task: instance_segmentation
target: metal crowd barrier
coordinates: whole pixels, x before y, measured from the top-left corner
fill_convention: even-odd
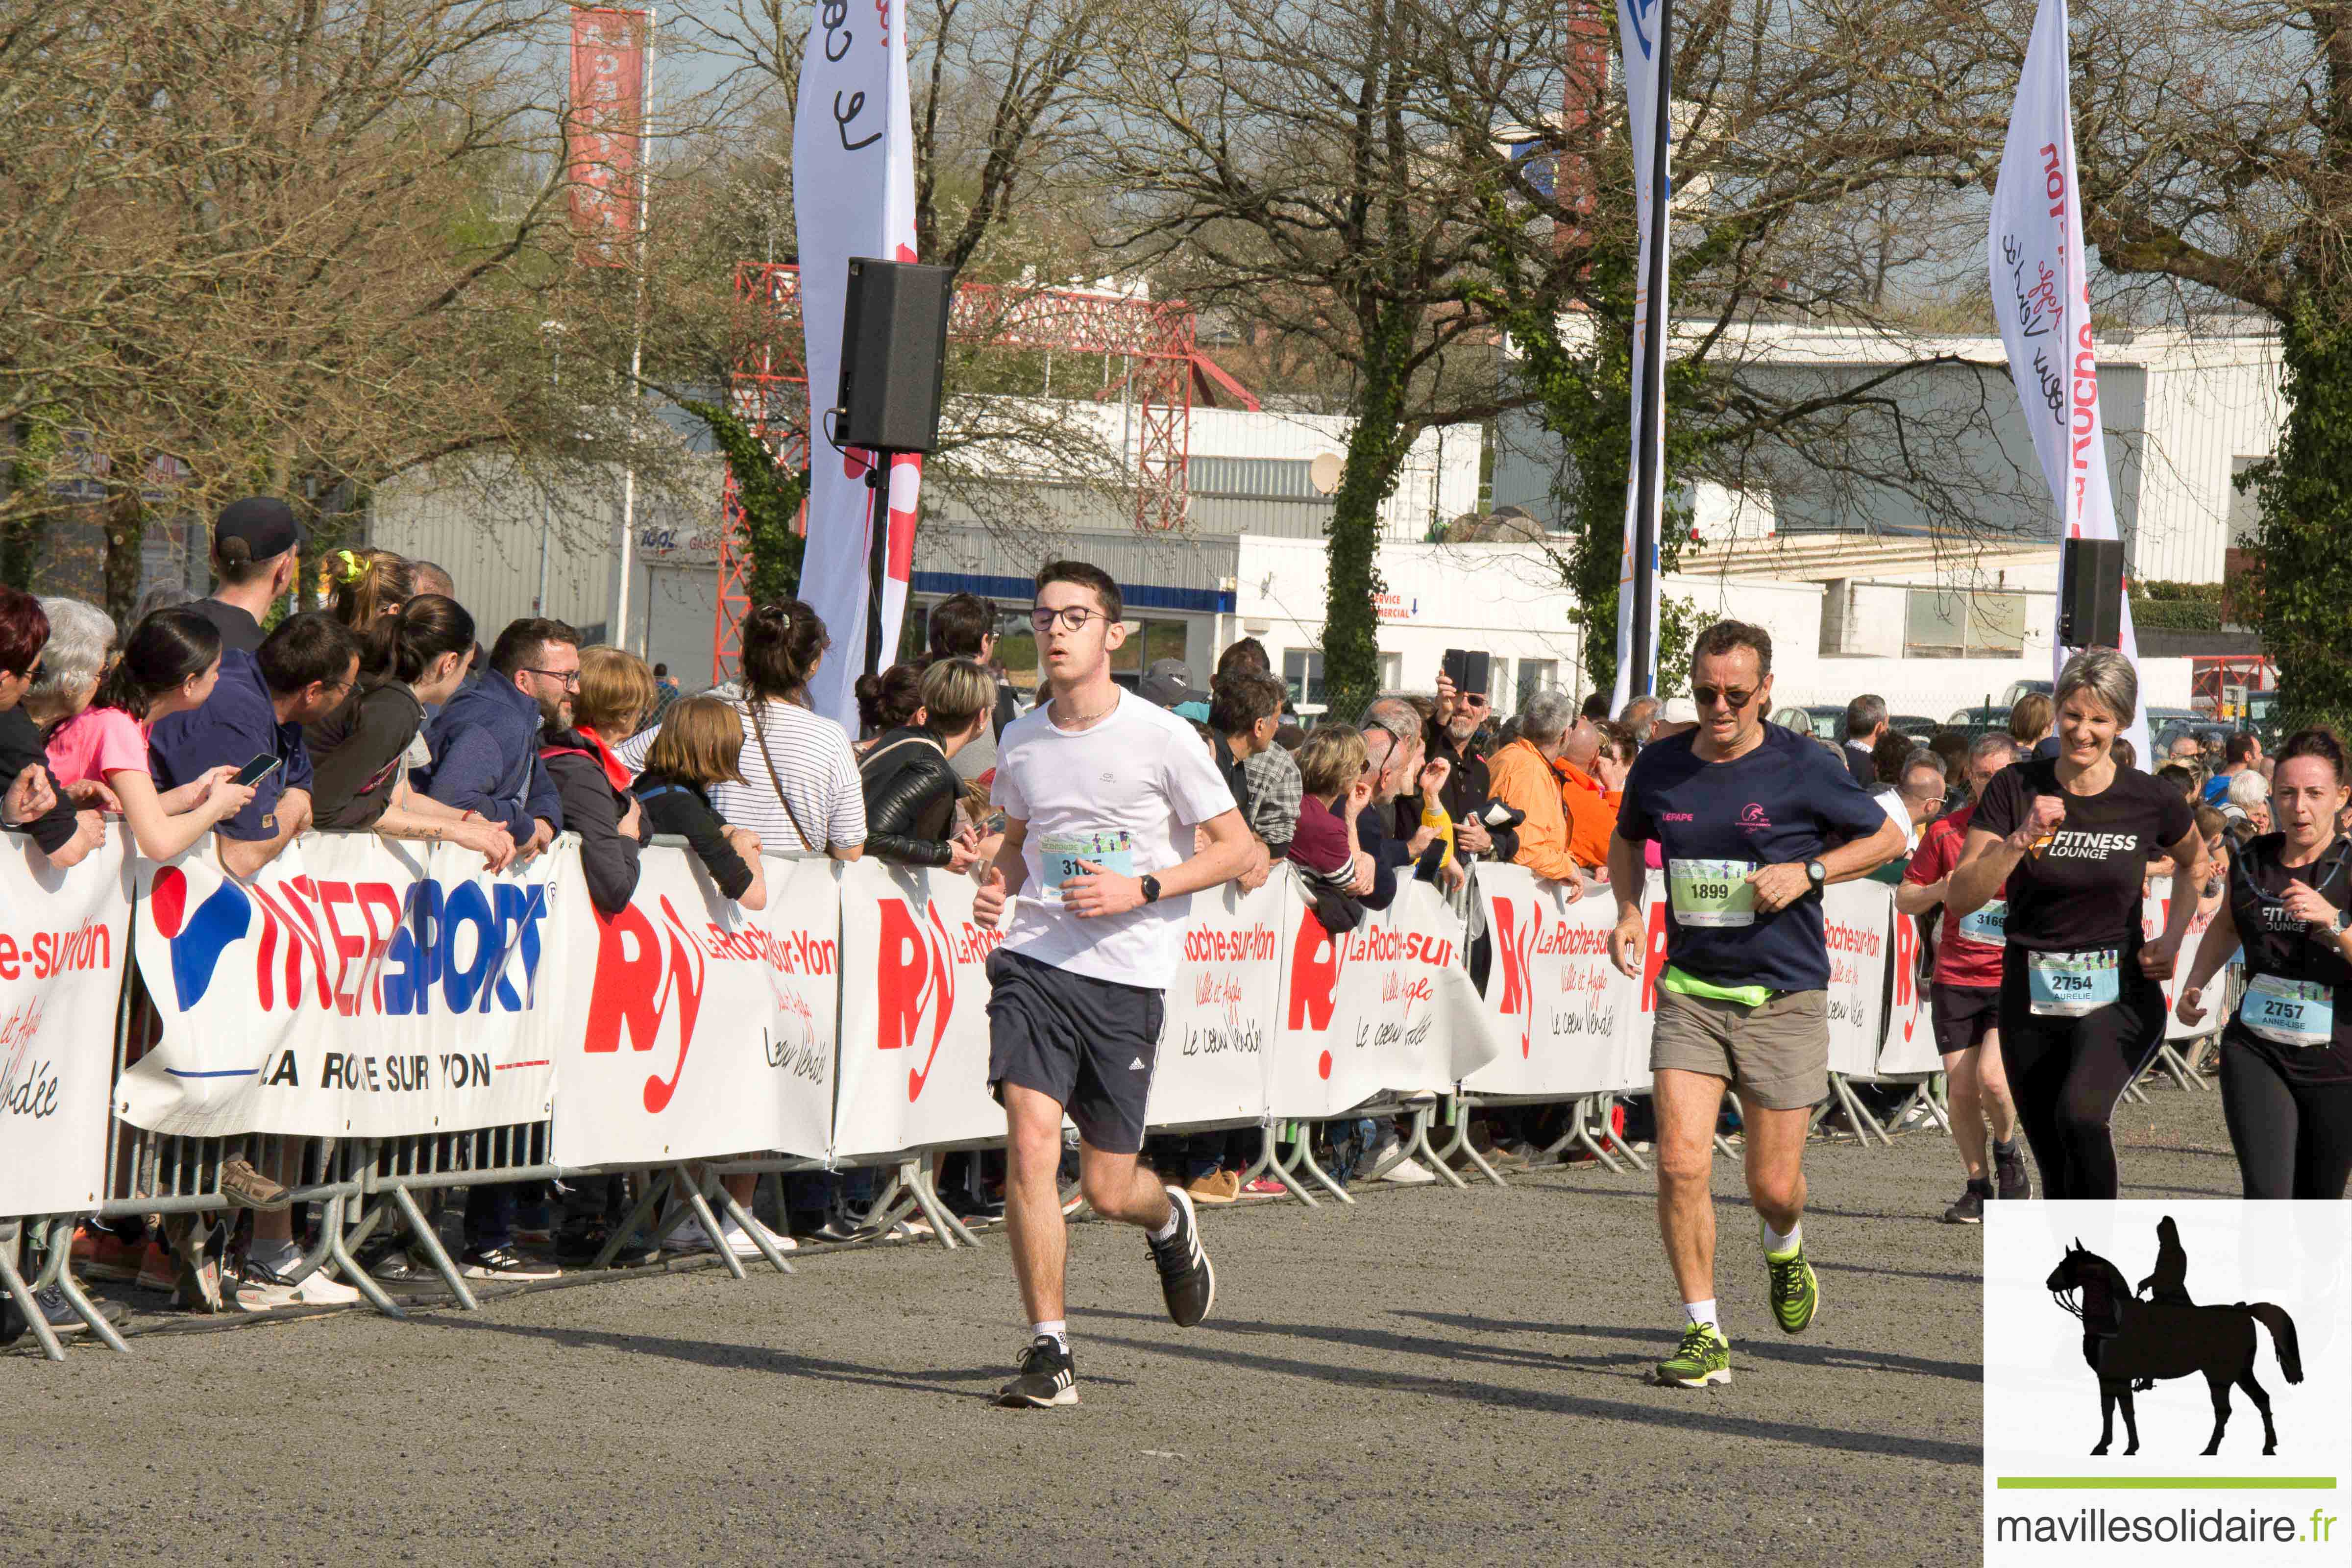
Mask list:
[[[580,1168],[555,1163],[551,1120],[447,1133],[345,1141],[264,1134],[200,1139],[147,1132],[116,1117],[109,1118],[106,1191],[96,1217],[173,1220],[233,1210],[220,1183],[224,1163],[240,1155],[288,1185],[294,1208],[320,1205],[319,1233],[290,1276],[295,1282],[331,1267],[378,1311],[399,1320],[406,1312],[358,1262],[355,1253],[380,1230],[397,1227],[463,1310],[481,1304],[417,1197],[483,1183],[571,1182],[620,1175],[638,1180],[635,1203],[587,1270],[604,1271],[633,1237],[656,1246],[690,1215],[731,1277],[747,1278],[743,1264],[723,1239],[721,1215],[740,1226],[773,1270],[791,1275],[793,1266],[722,1184],[727,1176],[872,1168],[891,1173],[863,1227],[877,1239],[918,1216],[941,1247],[978,1247],[981,1241],[940,1197],[933,1166],[946,1153],[1002,1149],[1001,1136],[832,1162],[761,1153]],[[1252,1118],[1150,1127],[1154,1136],[1259,1128],[1260,1150],[1241,1181],[1270,1175],[1305,1205],[1321,1206],[1312,1188],[1352,1206],[1346,1183],[1317,1160],[1316,1130],[1332,1122],[1411,1118],[1411,1131],[1362,1180],[1378,1180],[1406,1158],[1420,1158],[1441,1182],[1466,1189],[1454,1160],[1497,1186],[1508,1182],[1470,1141],[1472,1120],[1480,1109],[1567,1105],[1566,1129],[1528,1162],[1528,1169],[1559,1169],[1578,1152],[1614,1173],[1651,1167],[1613,1129],[1612,1108],[1646,1092],[1517,1095],[1464,1092],[1385,1094],[1326,1118]],[[62,1361],[65,1352],[32,1296],[54,1286],[103,1344],[121,1352],[130,1347],[74,1278],[70,1248],[78,1215],[0,1218],[0,1289],[17,1302],[45,1358]],[[161,1024],[131,963],[117,1018],[115,1080],[156,1041]],[[1858,1142],[1892,1146],[1892,1133],[1857,1100],[1843,1075],[1833,1074],[1832,1092],[1814,1111],[1815,1124],[1832,1105],[1843,1108]],[[2186,1091],[2204,1088],[2173,1043],[2166,1044],[2143,1079],[2169,1075]],[[1939,1073],[1916,1082],[1912,1099],[1948,1130]],[[44,1245],[43,1264],[29,1281],[15,1263],[19,1241],[28,1236]],[[1480,905],[1474,896],[1461,901],[1474,940]],[[1083,1199],[1065,1192],[1066,1213],[1083,1210]],[[1472,940],[1464,941],[1457,962],[1468,968]],[[657,837],[650,842],[684,847],[685,840]]]

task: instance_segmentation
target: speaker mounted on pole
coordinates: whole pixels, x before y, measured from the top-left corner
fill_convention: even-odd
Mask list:
[[[2122,600],[2124,589],[2124,548],[2120,540],[2075,538],[2062,542],[2062,587],[2057,629],[2061,647],[2077,648],[2120,647],[2122,639]]]
[[[928,453],[936,449],[953,279],[950,268],[856,257],[849,260],[835,439],[842,447],[861,447],[882,453]]]

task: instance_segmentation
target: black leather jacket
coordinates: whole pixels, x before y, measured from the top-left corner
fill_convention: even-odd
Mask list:
[[[861,761],[860,771],[867,823],[866,852],[887,861],[927,867],[946,867],[951,860],[950,839],[961,784],[935,737],[926,729],[901,727],[884,733]]]

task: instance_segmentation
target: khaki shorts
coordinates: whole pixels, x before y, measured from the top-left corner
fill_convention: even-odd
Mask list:
[[[1651,1059],[1652,1071],[1672,1068],[1725,1079],[1764,1109],[1792,1110],[1811,1107],[1827,1096],[1828,1037],[1825,990],[1784,993],[1756,1007],[1668,991],[1659,988]]]

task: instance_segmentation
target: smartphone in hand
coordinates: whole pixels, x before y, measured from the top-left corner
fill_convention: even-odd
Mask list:
[[[281,766],[281,758],[269,754],[256,755],[235,774],[234,782],[242,786],[255,787]]]

